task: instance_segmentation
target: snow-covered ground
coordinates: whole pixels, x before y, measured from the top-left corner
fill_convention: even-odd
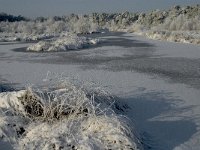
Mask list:
[[[48,72],[54,76],[67,76],[71,80],[75,79],[90,83],[94,83],[109,92],[113,95],[118,97],[118,101],[125,103],[129,107],[122,113],[131,119],[132,124],[140,135],[144,144],[144,149],[165,150],[175,149],[176,150],[198,150],[200,146],[200,103],[199,99],[200,95],[200,71],[199,73],[200,64],[199,60],[200,56],[200,47],[196,45],[173,43],[161,41],[148,40],[143,37],[131,34],[110,34],[106,34],[99,38],[107,41],[94,48],[77,51],[71,51],[55,53],[31,53],[12,51],[11,49],[26,47],[30,44],[18,44],[10,45],[4,44],[0,45],[0,76],[2,83],[2,87],[13,87],[19,90],[24,88],[26,85],[33,84],[39,87],[43,84],[41,82],[45,78]]]

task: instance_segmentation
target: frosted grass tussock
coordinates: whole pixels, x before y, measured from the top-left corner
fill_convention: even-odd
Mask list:
[[[16,92],[12,92],[0,93],[0,106],[1,110],[0,121],[0,136],[5,138],[12,144],[15,149],[42,149],[46,150],[53,149],[83,149],[87,150],[92,149],[142,149],[139,140],[133,130],[129,125],[124,117],[116,115],[110,106],[114,101],[111,97],[105,98],[108,96],[101,92],[96,95],[94,91],[90,92],[87,90],[78,87],[68,82],[64,82],[62,83],[50,88],[37,90],[39,89],[29,88]]]
[[[27,50],[28,51],[38,51],[36,52],[43,51],[61,51],[74,50],[81,49],[85,47],[87,47],[93,45],[97,45],[95,44],[99,43],[99,39],[94,39],[83,37],[79,37],[76,35],[70,34],[66,34],[68,35],[63,35],[58,38],[46,41],[41,41],[36,44],[34,44],[28,47]]]

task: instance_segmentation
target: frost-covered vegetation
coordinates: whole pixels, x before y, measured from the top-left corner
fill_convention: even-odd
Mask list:
[[[92,21],[91,16],[75,15],[72,15],[63,17],[58,17],[42,18],[42,17],[34,19],[34,20],[23,21],[15,22],[11,22],[5,21],[7,22],[2,21],[0,24],[0,32],[8,33],[12,33],[31,34],[58,34],[64,32],[83,33],[88,33],[95,32],[99,30],[98,26]]]
[[[64,34],[66,35],[62,35],[58,38],[50,40],[41,41],[35,44],[31,45],[27,48],[27,51],[34,51],[38,52],[45,51],[60,51],[75,50],[80,49],[91,46],[92,45],[96,45],[99,41],[99,39],[89,38],[84,37],[80,37],[76,35],[70,34]]]
[[[184,7],[176,6],[167,11],[162,11],[158,10],[145,14],[141,14],[139,18],[136,23],[133,24],[133,28],[131,30],[148,37],[153,39],[164,40],[179,42],[189,43],[200,44],[200,5],[195,5],[197,6],[190,6]]]
[[[19,41],[23,42],[36,41],[47,39],[50,39],[58,36],[60,35],[54,34],[33,34],[17,33],[0,33],[0,42],[8,42]]]
[[[150,12],[146,13],[132,13],[128,12],[120,13],[109,14],[105,13],[95,13],[88,15],[78,15],[72,14],[67,16],[59,17],[48,17],[50,18],[39,17],[35,19],[23,19],[14,21],[14,22],[4,18],[0,22],[0,41],[32,41],[44,39],[51,38],[55,36],[59,36],[63,32],[67,32],[76,34],[80,33],[85,34],[96,32],[102,32],[103,30],[118,31],[125,31],[134,32],[153,38],[163,40],[175,41],[180,42],[185,42],[199,44],[200,42],[200,15],[200,5],[194,6],[187,6],[185,7],[175,6],[168,10],[154,10]]]
[[[139,140],[134,132],[127,122],[125,118],[116,114],[113,109],[114,99],[108,95],[103,91],[92,88],[92,90],[76,86],[65,80],[54,85],[48,85],[49,88],[36,89],[32,88],[15,92],[10,92],[0,93],[0,108],[1,112],[0,117],[0,136],[5,139],[8,140],[15,149],[42,149],[47,150],[52,149],[79,149],[83,150],[94,149],[134,149],[132,150],[142,149]]]
[[[12,22],[4,21],[0,22],[0,41],[4,42],[17,41],[35,41],[47,39],[60,36],[63,32],[65,33],[67,32],[76,34],[80,33],[83,34],[102,31],[95,23],[91,21],[90,17],[85,17],[81,15],[72,15],[70,16],[63,17],[41,18],[41,17],[34,20],[20,21]]]
[[[73,14],[68,16],[58,17],[54,17],[46,18],[40,17],[32,20],[30,19],[26,21],[15,21],[17,22],[1,21],[0,24],[0,41],[32,41],[50,38],[55,36],[59,36],[62,32],[66,33],[67,32],[77,34],[84,34],[100,32],[104,32],[109,30],[113,31],[117,31],[131,24],[131,22],[132,22],[137,19],[137,16],[128,12],[124,12],[126,13],[112,14],[107,14],[103,13],[103,14],[94,13],[90,15],[77,15]]]

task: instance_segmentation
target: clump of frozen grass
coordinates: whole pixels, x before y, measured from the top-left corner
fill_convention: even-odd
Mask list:
[[[70,84],[71,85],[65,85],[65,88],[57,90],[49,91],[43,91],[39,90],[33,91],[33,89],[29,88],[26,91],[22,96],[18,98],[21,104],[23,105],[24,109],[22,113],[24,116],[30,118],[28,119],[37,120],[51,122],[59,120],[66,117],[68,118],[72,116],[72,114],[77,117],[80,115],[87,115],[87,113],[91,113],[92,110],[89,101],[84,92],[78,89],[74,86]]]
[[[34,44],[28,47],[27,50],[28,51],[61,51],[74,50],[81,49],[85,47],[87,47],[93,45],[97,45],[95,44],[99,43],[99,39],[95,39],[83,37],[80,37],[76,35],[72,34],[68,34],[66,35],[62,35],[58,38],[46,41],[41,41],[36,44]]]
[[[124,117],[115,114],[111,106],[114,101],[111,97],[107,97],[104,91],[99,93],[100,90],[89,91],[90,88],[86,89],[81,86],[76,86],[67,81],[63,81],[53,86],[51,85],[46,88],[39,89],[29,88],[23,91],[15,92],[0,93],[0,107],[2,111],[0,118],[0,134],[8,139],[14,147],[16,149],[88,149],[141,149],[138,139]]]

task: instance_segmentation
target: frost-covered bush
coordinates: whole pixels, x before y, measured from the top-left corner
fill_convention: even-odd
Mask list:
[[[144,35],[150,38],[154,39],[171,41],[176,42],[200,44],[200,15],[199,17],[200,11],[200,5],[195,5],[197,6],[190,6],[184,7],[176,6],[167,11],[153,11],[149,13],[145,14],[144,13],[139,15],[139,19],[133,24],[129,31],[135,32],[138,34]]]
[[[141,33],[139,32],[143,32],[149,29],[143,25],[137,23],[133,23],[135,24],[131,24],[133,25],[130,27],[128,31],[130,32]]]
[[[170,17],[166,19],[164,23],[159,25],[159,26],[152,27],[152,29],[143,34],[153,39],[164,40],[170,41],[177,42],[187,43],[200,44],[200,20],[199,16],[196,16],[192,18],[189,18],[188,15],[184,14],[181,14],[174,18]]]
[[[6,138],[12,145],[16,149],[42,149],[47,150],[52,149],[78,149],[83,150],[94,149],[134,149],[132,150],[143,149],[139,143],[139,140],[125,119],[115,114],[110,105],[113,104],[113,100],[102,92],[102,93],[85,90],[65,81],[60,82],[56,86],[38,90],[39,89],[29,88],[25,90],[14,92],[0,93],[0,107],[1,111],[0,118],[0,136]]]
[[[73,16],[75,17],[68,18],[68,17],[57,20],[54,18],[49,18],[41,20],[37,19],[37,20],[24,21],[16,22],[0,22],[0,26],[1,32],[7,33],[11,33],[34,34],[58,34],[62,32],[84,33],[90,33],[99,31],[100,27],[95,23],[94,22],[92,18],[88,16],[86,17],[82,17],[84,16],[80,15],[77,17]]]
[[[173,18],[167,18],[164,23],[158,26],[159,27],[154,27],[154,29],[157,28],[161,30],[177,31],[181,30],[182,31],[187,31],[200,30],[200,16],[197,16],[193,18],[189,18],[185,15],[182,14],[177,17],[172,19]]]
[[[43,22],[35,21],[29,21],[11,22],[0,22],[0,27],[2,32],[9,33],[14,33],[31,34],[57,34],[66,31],[70,30],[68,28],[68,24],[63,21],[56,21],[50,18]]]
[[[70,20],[69,23],[69,27],[71,32],[78,33],[90,33],[99,31],[100,27],[95,23],[94,23],[92,18],[90,17],[92,16],[86,16],[84,17],[83,15],[79,15],[76,19],[75,17]]]
[[[64,36],[61,36],[58,38],[50,40],[42,41],[39,42],[28,47],[27,50],[28,51],[63,51],[72,50],[81,49],[88,46],[97,44],[99,41],[99,39],[95,39],[83,37],[80,37],[72,34],[68,34]]]
[[[102,28],[102,27],[98,26],[98,24],[94,22],[92,17],[88,16],[79,15],[79,16],[66,17],[59,19],[53,18],[39,19],[27,21],[11,22],[0,22],[0,41],[6,41],[4,42],[11,41],[32,41],[45,39],[52,38],[55,36],[60,36],[58,35],[67,32],[77,34],[79,33],[84,34],[96,32],[100,32]]]
[[[1,32],[8,33],[14,33],[33,34],[58,34],[62,32],[66,32],[81,33],[85,34],[86,33],[98,32],[105,28],[110,29],[114,31],[116,31],[119,29],[123,29],[128,26],[132,23],[136,21],[138,17],[138,14],[126,12],[122,13],[109,14],[103,13],[95,13],[88,15],[77,15],[73,14],[68,16],[58,17],[42,18],[44,17],[37,18],[33,20],[22,21],[16,22],[0,22],[0,28]]]

